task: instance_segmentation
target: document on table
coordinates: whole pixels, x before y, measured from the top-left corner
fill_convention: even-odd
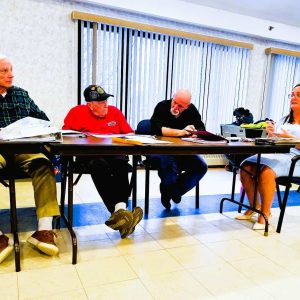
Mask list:
[[[154,136],[146,135],[124,135],[126,136],[118,137],[114,137],[113,136],[112,141],[115,142],[123,143],[140,145],[147,144],[169,144],[173,142],[168,141],[164,141],[156,139]]]
[[[212,141],[204,140],[200,138],[182,138],[183,141],[194,142],[192,143],[207,144],[226,144],[229,142],[226,139],[217,141]]]
[[[105,134],[89,133],[83,133],[89,136],[92,136],[98,138],[106,138],[121,137],[128,136],[128,134]]]
[[[62,135],[60,131],[56,128],[50,125],[50,121],[43,120],[30,117],[26,117],[16,121],[5,127],[0,129],[0,140],[25,141],[41,141],[62,142]]]

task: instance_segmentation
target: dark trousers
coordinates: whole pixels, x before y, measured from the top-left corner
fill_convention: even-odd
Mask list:
[[[130,191],[129,185],[128,174],[129,169],[130,165],[128,163],[128,157],[123,155],[114,155],[112,156],[82,157],[77,158],[77,162],[81,164],[85,164],[85,168],[91,173],[91,176],[97,190],[110,213],[114,212],[115,206],[117,203],[122,202],[126,203],[126,208],[128,205],[128,199]]]
[[[193,188],[205,174],[208,168],[206,163],[202,157],[198,155],[150,155],[151,164],[157,168],[159,177],[160,177],[162,186],[168,190],[172,190],[172,194],[176,197],[180,197]]]

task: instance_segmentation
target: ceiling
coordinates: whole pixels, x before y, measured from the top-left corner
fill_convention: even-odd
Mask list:
[[[180,1],[188,2],[200,5],[236,13],[243,15],[254,17],[261,19],[268,20],[278,23],[282,23],[288,25],[300,27],[300,13],[298,9],[299,7],[299,0],[182,0]]]

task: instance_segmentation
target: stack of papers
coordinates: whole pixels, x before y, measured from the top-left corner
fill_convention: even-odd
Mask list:
[[[112,140],[113,142],[131,144],[137,145],[150,144],[169,144],[173,142],[168,141],[164,141],[156,139],[154,136],[146,135],[124,135],[126,136],[118,137],[112,137]]]
[[[183,141],[194,142],[192,143],[207,144],[226,144],[229,142],[225,139],[216,141],[217,140],[206,140],[199,138],[182,138]]]
[[[60,131],[56,128],[51,126],[49,121],[47,121],[30,117],[26,117],[19,120],[5,127],[0,129],[0,140],[25,141],[32,141],[53,142],[62,142],[62,136]]]

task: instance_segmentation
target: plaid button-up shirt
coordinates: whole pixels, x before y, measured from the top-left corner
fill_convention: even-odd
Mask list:
[[[31,98],[29,97],[28,92],[18,87],[14,86],[7,90],[7,94],[4,97],[0,94],[0,128],[6,127],[8,125],[18,120],[28,116],[36,118],[45,120],[49,120],[45,113],[41,111]]]

